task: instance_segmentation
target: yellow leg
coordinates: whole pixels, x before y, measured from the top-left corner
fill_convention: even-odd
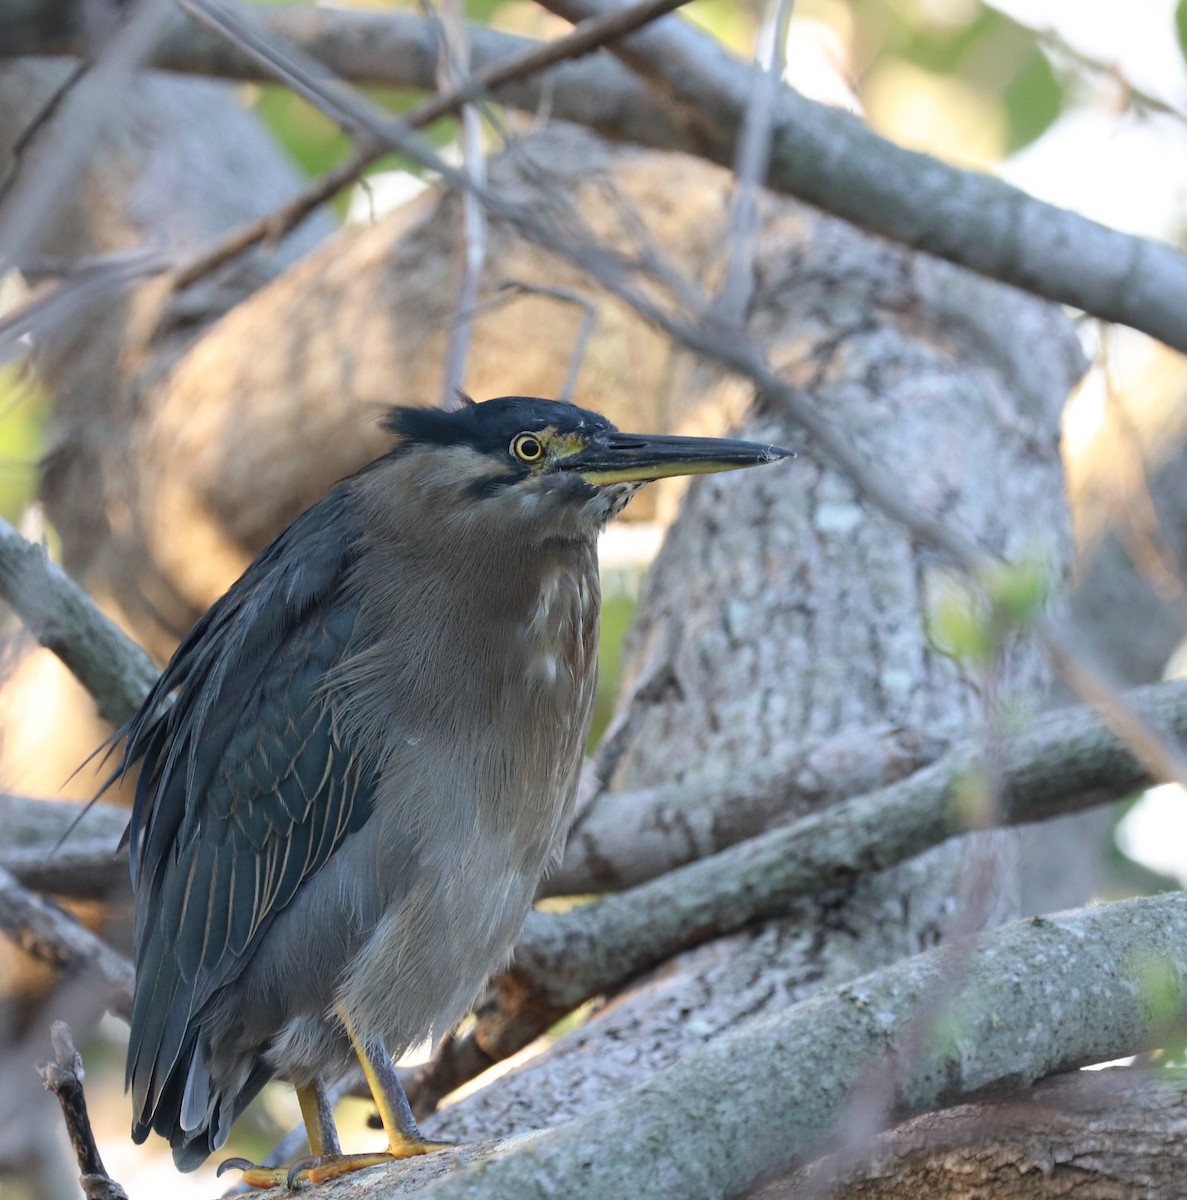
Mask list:
[[[316,1079],[312,1084],[297,1088],[296,1092],[307,1134],[311,1155],[318,1157],[341,1154],[341,1151],[332,1110],[324,1085],[320,1079]]]
[[[332,1110],[324,1085],[319,1078],[311,1083],[295,1088],[312,1156],[297,1163],[294,1168],[260,1166],[245,1159],[229,1159],[219,1165],[218,1174],[228,1169],[243,1170],[242,1182],[256,1188],[270,1188],[280,1185],[292,1187],[306,1164],[339,1161],[342,1157]]]
[[[347,1014],[340,1010],[340,1017],[362,1066],[389,1142],[390,1157],[396,1159],[414,1156],[448,1148],[453,1144],[446,1142],[432,1142],[424,1138],[417,1125],[402,1085],[391,1059],[382,1046],[366,1042],[359,1038]]]
[[[242,1182],[257,1188],[269,1188],[282,1185],[292,1189],[300,1182],[321,1182],[368,1167],[450,1148],[453,1143],[428,1141],[420,1132],[392,1061],[382,1046],[360,1040],[344,1011],[340,1016],[362,1066],[388,1138],[389,1148],[383,1152],[342,1155],[326,1091],[320,1081],[296,1089],[312,1156],[299,1160],[286,1169],[260,1166],[243,1159],[230,1159],[221,1164],[218,1173],[231,1168],[243,1170]]]

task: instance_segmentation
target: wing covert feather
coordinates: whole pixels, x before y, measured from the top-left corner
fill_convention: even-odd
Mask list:
[[[122,770],[141,760],[130,831],[131,863],[138,904],[134,944],[138,979],[127,1073],[137,1112],[137,1132],[147,1132],[161,1097],[177,1090],[176,1070],[192,1055],[201,1008],[243,969],[251,947],[302,886],[371,815],[372,772],[337,726],[324,684],[330,671],[352,652],[356,615],[345,588],[358,534],[346,490],[340,488],[300,517],[276,539],[184,639],[142,709],[128,725]]]

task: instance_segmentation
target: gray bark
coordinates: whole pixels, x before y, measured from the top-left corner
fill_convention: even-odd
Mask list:
[[[571,1120],[541,1134],[479,1151],[475,1165],[457,1168],[449,1155],[326,1186],[325,1196],[361,1200],[419,1193],[440,1200],[481,1194],[483,1200],[628,1196],[661,1200],[735,1196],[817,1154],[840,1135],[864,1147],[866,1130],[916,1114],[1023,1088],[1049,1074],[1155,1047],[1187,1016],[1182,1006],[1187,968],[1187,896],[1173,894],[1012,924],[959,947],[940,948],[822,992],[782,1012],[740,1016],[731,1035],[703,1042],[647,1082],[627,1084],[596,1108],[586,1096]],[[509,1135],[523,1117],[506,1105],[487,1113]],[[1164,1159],[1184,1181],[1183,1157],[1163,1140]],[[466,1125],[443,1117],[433,1131]]]
[[[97,984],[110,1011],[126,1018],[130,1018],[133,971],[131,962],[73,918],[49,902],[21,887],[8,872],[0,868],[0,928],[13,942],[34,959],[51,965],[65,975],[81,975]]]
[[[991,176],[959,169],[885,141],[846,113],[807,100],[786,88],[780,97],[768,184],[883,235],[1055,300],[1143,330],[1181,349],[1187,347],[1187,260],[1167,246],[1123,234],[1031,198]],[[737,131],[750,96],[750,70],[691,25],[670,20],[625,43],[651,66],[656,91],[599,58],[558,67],[545,81],[533,80],[500,93],[502,101],[533,111],[546,102],[554,115],[642,145],[693,152],[725,166],[732,164]],[[261,13],[260,22],[352,80],[432,88],[436,63],[429,26],[405,15],[299,9]],[[257,79],[258,68],[211,37],[180,26],[161,52],[161,63],[179,69]],[[77,52],[83,47],[76,23],[67,19],[52,27],[17,21],[6,53]],[[476,68],[523,48],[523,41],[476,26],[470,33]],[[608,10],[603,0],[552,0],[549,6],[573,20]]]
[[[1057,1076],[1024,1093],[920,1117],[874,1139],[853,1166],[827,1159],[761,1191],[755,1200],[802,1200],[807,1194],[818,1200],[892,1200],[925,1195],[931,1200],[966,1200],[975,1194],[1000,1200],[1117,1200],[1140,1196],[1145,1200],[1179,1200],[1187,1186],[1187,1073],[1182,1069],[1118,1068]]]
[[[141,706],[158,673],[145,653],[97,610],[83,591],[55,564],[50,562],[43,547],[30,544],[5,522],[0,519],[0,594],[44,647],[55,654],[95,699],[100,714],[114,724],[122,724]]]
[[[802,447],[803,455],[779,484],[719,476],[695,483],[652,573],[628,658],[628,685],[610,739],[623,753],[612,785],[632,789],[696,782],[793,756],[803,741],[888,725],[922,728],[940,738],[981,723],[976,683],[930,646],[923,611],[936,578],[929,560],[908,537],[854,500],[852,487]],[[795,382],[810,392],[868,455],[892,459],[926,509],[944,514],[1006,556],[1043,541],[1056,571],[1068,551],[1057,448],[1058,412],[1080,366],[1079,349],[1058,314],[944,266],[914,259],[810,212],[772,201],[762,234],[763,285],[755,300],[751,328]],[[989,883],[980,853],[966,842],[813,900],[790,903],[783,919],[681,956],[610,1004],[591,1024],[467,1105],[460,1132],[521,1130],[564,1116],[665,1068],[750,1015],[779,1011],[828,981],[839,981],[933,945],[953,925],[1000,920],[1014,902],[1006,879]],[[678,383],[685,393],[714,398],[717,411],[740,411],[745,396],[713,369],[685,363]],[[1033,650],[1019,645],[1005,668],[1004,680],[1027,695],[1041,694],[1045,672]],[[745,428],[751,436],[787,441],[789,432],[770,423]]]
[[[542,896],[621,890],[721,850],[803,814],[905,778],[934,760],[944,747],[938,740],[905,728],[850,731],[798,747],[790,757],[743,765],[727,775],[628,792],[602,791],[581,814],[570,833],[561,865],[542,882]]]

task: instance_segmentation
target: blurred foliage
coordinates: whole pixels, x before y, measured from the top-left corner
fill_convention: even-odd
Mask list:
[[[352,140],[326,116],[303,99],[279,85],[252,86],[249,92],[255,110],[300,168],[310,176],[321,175],[347,156]],[[402,114],[414,108],[423,98],[421,93],[403,89],[377,87],[364,89],[370,97],[393,113]],[[394,170],[402,170],[418,175],[424,174],[420,167],[402,156],[394,153],[380,158],[365,172],[368,176]],[[451,117],[434,124],[424,135],[438,147],[448,145],[455,137],[456,123]],[[336,206],[340,215],[344,214],[348,196],[339,196]]]
[[[992,8],[969,0],[940,5],[911,0],[856,0],[852,7],[854,59],[858,91],[872,122],[894,136],[894,100],[874,85],[889,74],[902,86],[909,80],[914,86],[912,99],[924,101],[932,111],[932,136],[975,139],[992,126],[999,142],[985,151],[995,158],[1018,150],[1040,136],[1060,114],[1066,101],[1065,91],[1035,33]],[[941,153],[959,154],[960,145],[934,146]],[[925,86],[930,95],[917,94]],[[915,68],[909,73],[896,67]]]
[[[19,522],[23,512],[36,495],[39,461],[44,443],[47,414],[47,398],[29,371],[14,363],[0,367],[0,516],[11,523]]]
[[[929,635],[934,646],[942,653],[976,669],[988,670],[1000,654],[1010,636],[1030,630],[1041,615],[1050,593],[1048,569],[1040,559],[1024,559],[1012,564],[996,564],[982,572],[976,583],[956,578],[945,578],[937,589],[928,614]]]
[[[1180,50],[1187,61],[1187,0],[1180,0],[1175,10],[1175,24]]]
[[[589,743],[591,749],[597,745],[612,715],[618,688],[622,647],[630,627],[638,597],[625,588],[611,588],[604,594],[600,627],[598,683]]]

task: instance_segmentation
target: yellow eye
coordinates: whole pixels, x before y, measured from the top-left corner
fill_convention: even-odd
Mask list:
[[[511,453],[522,462],[529,463],[539,461],[544,455],[544,447],[540,441],[535,435],[528,433],[521,433],[514,438],[511,444]]]

